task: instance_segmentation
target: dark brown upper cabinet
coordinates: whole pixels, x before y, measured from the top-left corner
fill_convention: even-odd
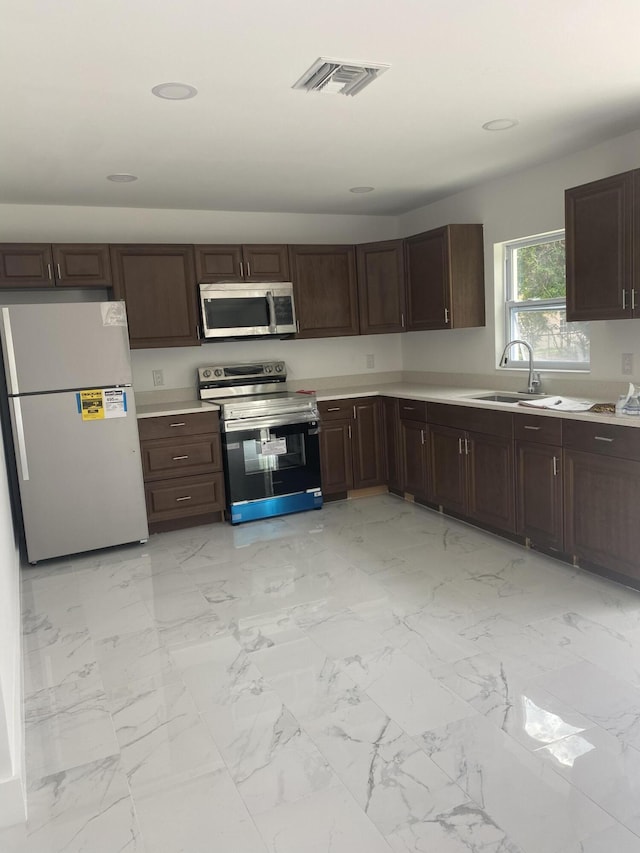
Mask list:
[[[111,274],[108,245],[102,244],[10,244],[0,244],[0,287],[7,288],[78,287],[112,287]]]
[[[206,283],[227,282],[274,282],[290,280],[287,245],[256,244],[254,245],[195,245],[196,274],[198,282]]]
[[[404,245],[402,239],[361,245],[356,246],[360,326],[360,334],[380,334],[400,332],[404,331],[405,319]]]
[[[566,289],[566,315],[568,321],[623,319],[640,315],[639,288],[640,266],[640,236],[636,233],[640,224],[640,196],[639,171],[635,170],[565,190]]]
[[[111,245],[111,256],[115,297],[125,301],[128,319],[130,343],[132,348],[143,348],[198,345],[196,283],[192,246],[163,245]]]
[[[476,327],[485,325],[484,274],[483,229],[481,224],[453,224],[409,237],[405,240],[407,331]]]
[[[359,334],[358,301],[355,249],[352,245],[295,245],[289,247],[291,272],[294,289],[297,318],[299,327],[298,336],[302,338],[333,337]]]

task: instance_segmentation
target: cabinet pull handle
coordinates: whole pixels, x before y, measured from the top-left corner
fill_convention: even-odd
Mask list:
[[[251,274],[250,266],[250,262],[247,260],[246,264],[247,266],[247,278],[250,278]]]
[[[626,310],[626,290],[623,289],[622,292],[622,309],[625,310]]]
[[[444,311],[445,320],[445,324],[448,324],[449,322],[449,312],[448,308],[445,308]]]
[[[176,502],[178,502],[187,501],[192,499],[191,496],[182,496],[184,497],[180,497],[176,498]]]
[[[635,301],[635,296],[636,292],[634,288],[631,291],[631,306],[632,310],[635,310],[636,306]]]
[[[357,406],[353,405],[353,415],[354,419],[357,419],[357,412],[356,407]]]
[[[527,430],[537,431],[541,429],[541,426],[524,425],[524,429]]]
[[[415,407],[407,406],[402,406],[403,410],[410,411],[414,411],[415,409]]]
[[[241,261],[239,262],[240,272],[240,278],[244,278],[244,271],[243,262]]]
[[[425,440],[424,429],[421,429],[421,444],[423,445],[425,444]]]
[[[558,460],[556,456],[554,454],[553,459],[553,475],[556,476],[558,475]]]
[[[52,272],[51,263],[47,263],[47,267],[48,275],[49,280],[52,280]]]
[[[340,411],[340,407],[329,407],[328,409],[327,407],[327,412],[329,412]]]
[[[603,442],[612,443],[614,442],[614,439],[612,438],[596,435],[595,437],[594,435],[594,440],[603,441]]]
[[[296,319],[296,330],[298,334],[300,331],[300,327],[299,320]]]
[[[459,455],[462,455],[462,443],[463,439],[461,438],[458,439],[459,451]]]
[[[177,422],[175,423],[171,423],[170,426],[172,428],[185,426],[186,425],[185,422]]]
[[[469,455],[470,451],[469,450],[469,442],[467,438],[464,439],[465,447],[465,455]]]
[[[352,437],[352,431],[350,423],[348,426],[348,434],[350,441]]]
[[[188,459],[190,457],[187,455],[179,455],[181,456],[176,456],[172,457],[173,461],[177,461],[184,460]]]
[[[60,281],[62,278],[60,262],[56,264],[57,268],[57,272],[58,278]]]
[[[405,320],[404,313],[401,313],[401,324],[402,328],[405,328]]]

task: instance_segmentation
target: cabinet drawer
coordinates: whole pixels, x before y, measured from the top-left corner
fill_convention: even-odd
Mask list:
[[[197,437],[174,442],[169,439],[162,439],[143,442],[141,446],[144,478],[148,480],[213,472],[222,470],[221,442],[219,433],[214,433],[209,436]]]
[[[148,518],[149,522],[177,519],[184,517],[221,511],[224,507],[224,479],[221,473],[149,483],[145,485]]]
[[[336,400],[319,402],[318,404],[321,420],[327,421],[332,420],[348,420],[354,418],[354,406],[361,402],[362,398],[351,398]]]
[[[454,428],[509,438],[513,438],[513,414],[506,412],[484,409],[435,403],[429,405],[429,422]]]
[[[426,423],[427,419],[427,405],[425,401],[418,401],[407,399],[399,399],[399,415],[401,419]]]
[[[563,446],[567,448],[632,460],[640,461],[640,428],[628,427],[598,423],[590,423],[581,421],[563,420]]]
[[[141,440],[167,438],[174,438],[187,435],[195,435],[219,432],[219,416],[217,411],[144,418],[138,419],[138,427]]]
[[[562,431],[562,419],[556,418],[525,414],[521,415],[514,415],[514,430],[515,438],[523,441],[546,444],[557,445],[561,445]]]

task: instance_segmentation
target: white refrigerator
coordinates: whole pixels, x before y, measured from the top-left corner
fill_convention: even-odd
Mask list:
[[[1,306],[0,327],[5,380],[5,409],[9,414],[28,561],[32,562],[137,541],[146,541],[148,533],[140,449],[133,393],[125,307],[123,301]]]

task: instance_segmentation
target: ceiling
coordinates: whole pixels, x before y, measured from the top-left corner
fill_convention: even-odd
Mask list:
[[[396,215],[485,180],[577,150],[640,127],[640,71],[637,47],[640,18],[639,0],[343,0],[306,3],[302,0],[93,0],[4,0],[1,55],[0,202],[194,209]],[[300,92],[290,87],[319,56],[391,64],[391,68],[355,97]],[[164,101],[150,94],[154,84],[177,81],[197,87],[198,96],[186,101]],[[505,132],[486,132],[481,124],[499,118],[517,119],[518,126]],[[114,184],[105,175],[125,172],[139,176],[135,183]],[[354,195],[349,187],[375,186],[373,193]]]

